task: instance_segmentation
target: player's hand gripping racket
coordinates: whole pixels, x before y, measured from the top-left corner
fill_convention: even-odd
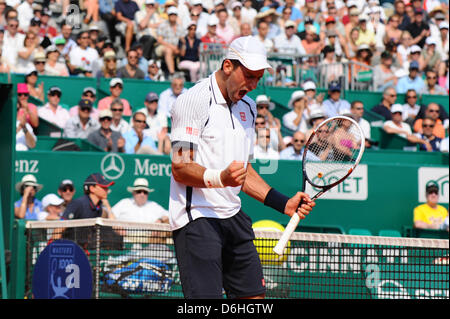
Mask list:
[[[305,146],[302,161],[303,180],[302,185],[302,191],[305,192],[306,180],[317,193],[310,199],[314,200],[322,195],[330,189],[339,184],[349,176],[354,170],[360,161],[365,149],[365,140],[364,135],[359,125],[351,118],[343,116],[337,116],[328,119],[321,123],[313,132],[309,138]],[[294,213],[281,237],[273,251],[281,256],[292,234],[298,225],[300,218],[298,214]],[[302,204],[302,201],[300,201],[299,208]]]

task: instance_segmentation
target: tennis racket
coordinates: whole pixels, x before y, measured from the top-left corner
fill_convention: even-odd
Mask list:
[[[344,181],[354,170],[360,161],[365,149],[365,139],[362,130],[355,120],[349,117],[343,116],[336,116],[323,121],[311,134],[305,146],[302,159],[302,170],[303,174],[302,187],[304,193],[307,181],[311,185],[313,190],[318,192],[310,199],[314,200],[320,197],[327,191]],[[299,214],[295,213],[291,218],[285,230],[273,251],[281,256],[292,234],[296,228],[300,220]],[[301,200],[299,207],[303,204]]]

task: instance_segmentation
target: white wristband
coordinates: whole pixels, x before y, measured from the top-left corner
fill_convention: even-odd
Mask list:
[[[204,182],[207,188],[223,188],[224,186],[221,181],[220,173],[221,175],[221,170],[210,169],[206,169],[203,176]]]

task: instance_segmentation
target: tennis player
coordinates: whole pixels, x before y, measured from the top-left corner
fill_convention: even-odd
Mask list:
[[[251,219],[241,211],[241,202],[238,195],[241,190],[250,196],[288,216],[298,213],[302,220],[315,206],[307,194],[299,192],[290,198],[273,189],[262,179],[249,162],[253,157],[254,125],[257,112],[255,102],[246,95],[255,89],[265,70],[269,68],[264,46],[252,36],[238,38],[231,43],[220,69],[178,97],[171,111],[172,123],[171,137],[173,148],[169,213],[182,285],[185,298],[222,298],[224,289],[228,298],[265,298],[265,284],[260,260],[253,242],[254,236]],[[301,198],[304,203],[298,208]]]

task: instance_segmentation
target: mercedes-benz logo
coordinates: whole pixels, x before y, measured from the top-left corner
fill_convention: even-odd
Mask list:
[[[109,179],[114,180],[120,178],[123,174],[125,170],[125,164],[122,158],[118,155],[114,153],[110,153],[103,158],[101,162],[101,170],[103,174],[104,175]]]

